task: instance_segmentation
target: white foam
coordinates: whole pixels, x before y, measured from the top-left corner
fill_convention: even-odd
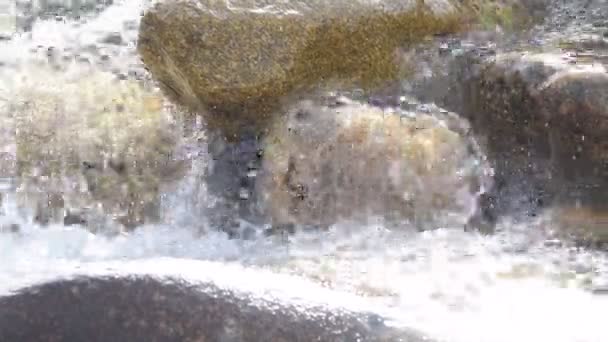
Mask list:
[[[273,240],[245,241],[228,240],[223,234],[213,233],[197,238],[190,230],[158,226],[149,226],[132,234],[111,239],[90,234],[78,228],[53,227],[42,229],[31,226],[20,234],[0,234],[0,293],[38,282],[78,274],[146,274],[178,277],[192,281],[211,281],[221,286],[279,300],[294,301],[301,305],[326,305],[360,311],[372,311],[392,319],[395,323],[419,330],[435,338],[457,342],[550,341],[555,342],[568,341],[595,342],[604,341],[607,335],[601,323],[608,311],[608,298],[591,294],[573,281],[567,286],[553,279],[560,274],[570,272],[571,251],[564,249],[546,249],[532,243],[526,252],[512,253],[510,248],[521,249],[517,240],[511,241],[502,236],[488,238],[451,230],[409,234],[392,233],[375,227],[337,227],[328,233],[296,235],[288,246]],[[605,256],[579,251],[592,270],[606,263]]]

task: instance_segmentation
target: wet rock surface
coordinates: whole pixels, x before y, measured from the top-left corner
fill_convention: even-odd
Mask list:
[[[14,163],[6,163],[7,167],[13,166],[18,188],[17,195],[24,209],[31,211],[36,221],[42,224],[57,223],[85,225],[95,231],[108,224],[100,217],[106,217],[130,229],[147,222],[159,221],[159,204],[163,186],[180,179],[188,163],[177,156],[181,140],[180,131],[172,121],[170,113],[164,111],[165,102],[161,95],[135,81],[118,80],[110,73],[77,68],[57,72],[46,66],[31,65],[23,65],[29,72],[7,75],[9,98],[0,111],[14,129]]]
[[[255,186],[264,156],[263,145],[256,135],[242,136],[240,140],[235,142],[226,140],[222,134],[212,134],[208,144],[209,161],[204,173],[204,180],[210,193],[215,199],[206,211],[206,215],[210,221],[211,226],[220,228],[232,237],[247,238],[252,234],[251,225],[263,225],[267,218],[263,213],[260,207],[260,196]]]
[[[491,176],[477,143],[470,135],[468,122],[438,107],[421,105],[412,111],[378,107],[353,101],[345,97],[326,98],[326,103],[318,101],[304,101],[293,106],[284,117],[275,121],[263,143],[264,158],[258,179],[257,190],[274,225],[318,226],[326,228],[343,220],[366,224],[378,219],[386,226],[410,225],[421,230],[450,226],[464,226],[476,210],[477,196],[488,188]]]
[[[203,0],[164,1],[146,12],[142,20],[138,48],[144,62],[161,85],[174,100],[197,112],[209,111],[206,119],[212,128],[219,129],[230,139],[237,139],[242,130],[258,134],[266,128],[269,120],[283,102],[299,91],[306,91],[321,84],[336,81],[365,88],[372,88],[380,83],[396,79],[400,73],[396,58],[396,49],[401,45],[417,41],[430,34],[443,34],[458,30],[467,17],[459,2],[439,0],[422,2],[389,0],[378,3],[359,1],[311,1],[289,2],[257,1],[217,2]]]
[[[157,279],[150,277],[115,277],[93,278],[83,277],[70,280],[59,280],[30,287],[8,296],[0,297],[0,339],[8,341],[75,341],[79,340],[96,341],[251,341],[422,341],[427,339],[412,333],[398,331],[385,325],[382,318],[377,315],[336,310],[320,307],[300,307],[222,289],[213,284],[193,284],[173,279]]]
[[[430,59],[436,62],[426,64],[433,76],[408,84],[424,99],[433,101],[468,118],[475,132],[485,144],[496,173],[495,188],[489,196],[492,209],[501,215],[517,212],[526,215],[537,215],[541,210],[552,206],[569,207],[578,212],[601,212],[606,210],[607,179],[606,148],[607,100],[606,44],[603,23],[608,17],[608,7],[603,0],[589,1],[550,1],[544,22],[513,37],[499,34],[486,35],[486,39],[470,36],[460,40],[446,40],[440,43]],[[596,230],[608,229],[604,224],[594,224]],[[583,219],[579,225],[589,225]]]

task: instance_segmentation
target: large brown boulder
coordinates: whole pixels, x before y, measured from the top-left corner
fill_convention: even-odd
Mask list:
[[[543,84],[538,96],[542,99],[542,112],[548,121],[552,160],[555,167],[554,174],[558,179],[581,186],[590,187],[601,187],[608,192],[608,73],[604,67],[590,67],[586,70],[566,70],[553,75]],[[590,203],[605,202],[608,198],[607,192],[603,198],[579,198]]]
[[[577,240],[589,243],[608,243],[608,72],[602,67],[575,72],[568,71],[555,74],[543,85],[540,95],[543,100],[543,113],[549,120],[549,134],[554,178],[551,189],[557,194],[559,208],[555,210],[554,223],[561,233],[566,233]]]
[[[514,53],[491,58],[485,62],[467,78],[462,78],[463,97],[460,101],[463,107],[459,112],[469,119],[474,130],[486,143],[488,155],[496,170],[496,194],[498,201],[499,211],[523,210],[527,212],[534,212],[537,207],[550,200],[551,196],[547,194],[547,184],[551,177],[550,170],[550,152],[547,121],[541,113],[537,89],[554,71],[551,65],[546,64],[541,60]]]
[[[441,99],[445,107],[459,112],[469,119],[476,134],[482,137],[496,172],[496,187],[493,193],[500,211],[508,213],[521,208],[534,215],[541,208],[557,205],[561,208],[559,212],[577,212],[566,220],[571,227],[575,217],[600,217],[608,208],[608,159],[608,74],[606,66],[592,54],[578,57],[558,52],[512,52],[489,57],[477,57],[472,54],[459,57],[452,65],[452,92]],[[579,224],[588,226],[587,221],[596,219],[583,219]],[[605,224],[593,223],[595,229]]]
[[[285,97],[320,84],[327,84],[333,80],[345,84],[369,89],[399,76],[400,67],[396,60],[396,47],[417,41],[428,35],[453,32],[460,29],[470,16],[461,1],[439,0],[426,1],[406,0],[361,1],[331,0],[285,1],[253,0],[223,1],[197,0],[161,1],[146,12],[141,23],[138,49],[146,65],[165,90],[175,101],[199,112],[210,111],[207,120],[211,127],[221,129],[230,139],[244,130],[259,132],[265,129],[270,116]]]
[[[546,178],[550,189],[564,201],[577,200],[592,204],[606,201],[597,197],[608,192],[591,190],[600,187],[605,188],[608,184],[608,97],[606,93],[608,86],[608,74],[605,67],[598,64],[587,63],[558,54],[535,54],[515,53],[497,57],[483,67],[469,89],[469,114],[479,133],[487,135],[490,148],[497,158],[502,158],[512,163],[511,167],[516,167]]]

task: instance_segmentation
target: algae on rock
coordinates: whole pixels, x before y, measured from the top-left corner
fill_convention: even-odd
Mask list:
[[[145,13],[140,30],[138,49],[145,64],[164,89],[177,103],[185,105],[194,111],[207,113],[206,118],[210,127],[220,129],[229,139],[236,139],[244,131],[263,132],[272,116],[286,99],[324,83],[336,80],[346,87],[373,88],[398,77],[399,73],[396,50],[400,46],[418,41],[429,35],[459,31],[469,19],[459,2],[447,0],[415,1],[384,0],[379,2],[342,0],[274,1],[250,0],[226,1],[196,0],[162,1]]]

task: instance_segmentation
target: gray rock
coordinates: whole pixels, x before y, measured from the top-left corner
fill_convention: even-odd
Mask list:
[[[0,340],[5,341],[181,341],[219,341],[242,342],[275,341],[429,341],[416,333],[389,328],[379,315],[328,309],[324,307],[303,307],[222,289],[211,283],[195,284],[187,283],[174,279],[157,279],[149,277],[77,278],[73,280],[59,280],[23,289],[11,295],[0,298]]]

